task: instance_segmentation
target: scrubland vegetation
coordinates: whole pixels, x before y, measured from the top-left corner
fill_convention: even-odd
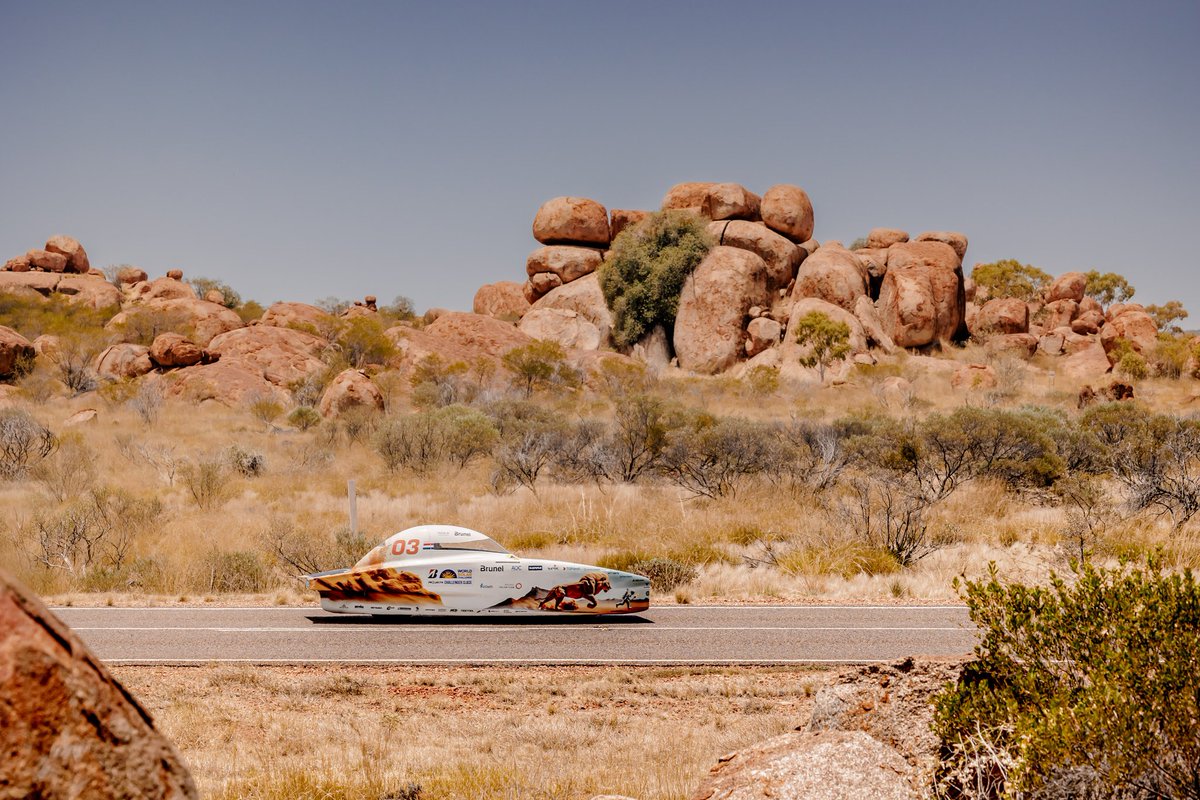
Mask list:
[[[1160,549],[1168,567],[1200,564],[1200,423],[1188,416],[1198,386],[1184,365],[1137,382],[1138,401],[1075,407],[1078,387],[1053,376],[1045,364],[993,359],[1000,388],[951,390],[943,361],[901,354],[855,370],[841,385],[793,384],[766,368],[739,377],[698,378],[617,362],[581,372],[553,344],[538,342],[508,353],[501,363],[447,363],[434,355],[409,368],[391,368],[388,339],[359,323],[331,332],[330,373],[293,387],[291,407],[264,397],[235,408],[165,399],[156,384],[97,383],[85,366],[38,367],[9,388],[0,418],[0,492],[4,496],[3,562],[44,594],[112,593],[197,598],[230,593],[266,595],[272,603],[304,602],[298,574],[350,564],[376,541],[406,526],[440,520],[486,530],[516,552],[651,570],[660,596],[687,602],[721,599],[953,600],[952,578],[977,575],[993,560],[1009,575],[1044,580],[1049,570],[1081,556],[1105,562]],[[322,384],[346,362],[366,365],[385,394],[385,412],[355,410],[324,420],[314,409]],[[102,339],[97,320],[45,304],[7,300],[7,312],[37,317],[41,330]],[[360,531],[348,531],[344,488],[351,477],[358,482]],[[82,406],[99,410],[95,422],[66,428],[63,421]],[[961,362],[990,360],[971,345],[948,354]],[[893,377],[908,377],[911,385],[896,391]]]

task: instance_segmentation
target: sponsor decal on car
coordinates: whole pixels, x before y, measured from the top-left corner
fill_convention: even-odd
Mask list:
[[[505,568],[501,565],[491,566],[485,565],[481,565],[479,569],[482,572],[503,572]]]
[[[426,582],[433,584],[466,585],[472,583],[472,570],[468,568],[453,569],[449,568],[430,568],[426,576]]]
[[[530,571],[542,571],[544,566],[540,565],[530,565],[526,568]]]

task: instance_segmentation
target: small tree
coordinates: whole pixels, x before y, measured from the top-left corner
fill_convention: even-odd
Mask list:
[[[846,323],[833,321],[828,315],[818,311],[812,311],[797,321],[796,342],[803,347],[808,348],[808,354],[800,357],[800,364],[806,367],[817,367],[819,379],[824,382],[826,368],[850,353],[850,328]]]
[[[1176,323],[1187,318],[1189,314],[1180,301],[1173,300],[1160,305],[1146,305],[1146,311],[1154,320],[1160,331],[1177,333],[1182,330]]]
[[[1,409],[0,414],[0,480],[16,480],[24,477],[28,469],[52,453],[58,443],[54,434],[25,411],[20,409]]]
[[[566,354],[562,346],[555,342],[547,340],[535,340],[528,344],[511,349],[502,356],[502,364],[513,374],[515,383],[522,388],[526,397],[530,396],[535,390],[556,384],[574,388],[579,384],[578,374],[566,362]]]
[[[341,328],[336,341],[348,363],[355,368],[361,368],[369,364],[383,364],[396,353],[395,345],[386,335],[382,323],[373,317],[359,316],[353,318]]]
[[[214,290],[218,291],[222,296],[222,305],[230,309],[237,309],[243,304],[239,293],[227,284],[221,281],[204,277],[197,277],[187,280],[199,298],[204,299],[207,293]]]
[[[1041,295],[1042,291],[1050,282],[1051,276],[1042,270],[1030,265],[1024,265],[1014,259],[1006,259],[995,262],[977,265],[972,271],[971,277],[977,286],[986,289],[989,298],[1015,298],[1027,301],[1037,300]]]
[[[1115,302],[1124,302],[1132,298],[1135,293],[1135,287],[1131,285],[1125,277],[1115,273],[1100,273],[1094,269],[1086,273],[1087,280],[1085,294],[1093,298],[1106,307]]]
[[[652,214],[641,222],[621,232],[612,243],[608,257],[598,271],[600,286],[613,317],[612,337],[619,346],[632,346],[657,325],[661,325],[669,332],[673,329],[680,295],[685,281],[714,244],[701,219],[685,212],[667,211]]]

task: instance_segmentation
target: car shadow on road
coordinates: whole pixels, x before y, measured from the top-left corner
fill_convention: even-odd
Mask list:
[[[653,624],[653,620],[634,614],[606,614],[602,615],[586,614],[564,614],[560,616],[548,616],[517,614],[488,614],[453,616],[414,615],[319,614],[306,616],[312,623],[320,625],[377,625],[400,626],[445,625],[504,625],[539,626],[570,625],[583,626],[608,625]]]

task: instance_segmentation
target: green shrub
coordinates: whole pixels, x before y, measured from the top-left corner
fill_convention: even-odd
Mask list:
[[[307,406],[298,406],[288,415],[287,420],[288,424],[301,431],[306,431],[322,422],[320,415],[314,408]]]
[[[1067,796],[1092,797],[1200,797],[1200,674],[1194,659],[1200,648],[1200,590],[1191,573],[1167,574],[1153,558],[1145,568],[1101,569],[1087,563],[1075,568],[1069,581],[1055,575],[1047,588],[1000,582],[993,567],[989,578],[965,583],[965,601],[983,637],[957,683],[936,698],[934,728],[945,746],[940,786],[948,796],[989,797]]]
[[[629,567],[629,571],[649,578],[653,589],[662,592],[670,591],[681,585],[691,582],[696,579],[698,572],[693,565],[668,558],[657,557],[636,562]]]
[[[545,340],[535,340],[528,344],[511,349],[502,356],[502,363],[513,375],[513,382],[524,391],[526,398],[536,390],[554,386],[573,388],[580,386],[581,379],[578,372],[566,362],[566,351],[556,342]]]
[[[1004,298],[1015,298],[1027,301],[1039,299],[1043,289],[1051,282],[1051,275],[1031,265],[1024,265],[1014,259],[1005,259],[995,262],[977,265],[972,271],[971,277],[977,286],[986,289],[989,299]]]
[[[380,427],[374,438],[374,445],[389,471],[407,468],[419,473],[425,473],[449,461],[461,469],[476,457],[492,452],[500,436],[492,420],[477,410],[462,406],[449,406],[444,408],[412,414],[393,419]]]
[[[221,281],[204,277],[196,277],[187,281],[196,293],[199,298],[204,299],[206,294],[210,291],[215,290],[221,293],[223,297],[222,305],[232,310],[238,309],[243,303],[239,293],[227,284]]]
[[[386,336],[383,324],[377,319],[367,316],[355,316],[343,325],[337,335],[336,342],[348,364],[355,368],[361,368],[369,364],[383,364],[396,353],[395,344]]]
[[[1125,377],[1136,380],[1140,380],[1145,379],[1148,375],[1148,366],[1144,358],[1136,352],[1130,351],[1122,355],[1116,364],[1116,371]]]
[[[1189,338],[1185,335],[1175,335],[1168,333],[1160,333],[1155,347],[1151,357],[1151,366],[1155,375],[1172,379],[1180,379],[1184,374],[1192,354],[1192,349]]]
[[[657,325],[661,325],[670,333],[673,327],[684,282],[714,244],[700,219],[686,212],[668,211],[653,214],[638,224],[621,232],[612,243],[609,255],[599,271],[599,282],[609,308],[613,314],[612,338],[620,346],[631,346]]]

